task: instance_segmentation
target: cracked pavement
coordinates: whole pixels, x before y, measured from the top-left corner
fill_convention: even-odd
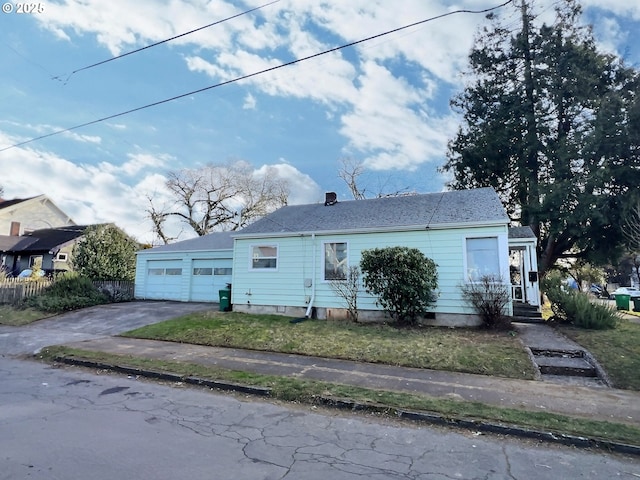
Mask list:
[[[614,478],[640,478],[640,458],[626,456],[457,431],[334,411],[315,410],[311,407],[281,405],[247,397],[224,395],[203,389],[160,384],[102,372],[94,374],[76,368],[58,368],[32,361],[0,356],[0,479],[76,479],[109,480],[121,478],[152,479],[228,479],[232,478],[273,480],[382,479],[485,479]]]

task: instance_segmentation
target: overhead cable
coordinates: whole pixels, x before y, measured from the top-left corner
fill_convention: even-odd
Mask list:
[[[400,31],[439,19],[456,14],[465,13],[478,14],[490,12],[503,7],[513,2],[515,0],[509,0],[497,6],[481,10],[471,10],[465,9],[457,10],[436,16],[416,22],[336,47],[272,67],[248,74],[172,97],[101,118],[64,129],[59,130],[2,148],[0,152],[4,151],[50,137],[99,123],[142,110],[200,93],[216,88],[260,75],[285,67],[289,66],[337,51]]]
[[[281,0],[275,0],[265,4],[223,19],[189,31],[174,36],[157,42],[119,55],[78,69],[71,72],[65,81],[65,85],[71,77],[73,75],[79,72],[93,68],[124,57],[171,41],[211,27],[239,17],[279,2]],[[60,80],[60,75],[52,78],[55,79]]]

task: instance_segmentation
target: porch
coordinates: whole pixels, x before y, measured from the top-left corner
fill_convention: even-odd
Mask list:
[[[524,307],[530,307],[526,310],[540,311],[540,293],[536,253],[537,239],[530,227],[513,227],[509,228],[508,238],[509,250],[509,267],[512,299],[514,310],[514,316],[516,310],[524,311]]]

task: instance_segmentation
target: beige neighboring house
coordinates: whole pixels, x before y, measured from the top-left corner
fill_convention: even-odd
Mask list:
[[[8,200],[0,199],[0,235],[18,236],[28,234],[37,230],[70,226],[74,226],[77,224],[51,200],[45,194],[37,196],[23,199],[16,199]]]
[[[42,259],[42,253],[28,255],[24,248],[24,236],[28,236],[34,232],[69,227],[75,227],[76,223],[49,198],[43,194],[37,196],[21,199],[12,199],[8,200],[0,198],[0,267],[2,271],[15,274],[19,272],[21,268],[28,268],[35,259]],[[59,257],[55,258],[49,268],[56,270],[67,269],[66,262],[70,252],[62,251]],[[20,252],[16,251],[18,246],[23,247],[18,249]],[[22,265],[27,261],[27,266]]]

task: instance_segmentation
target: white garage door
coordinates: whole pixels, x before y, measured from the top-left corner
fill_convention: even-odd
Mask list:
[[[228,283],[231,283],[232,263],[232,259],[214,259],[206,260],[194,260],[191,275],[191,288],[190,301],[219,302],[219,290],[225,288]]]
[[[182,266],[182,261],[178,260],[164,260],[162,261],[148,261],[147,266],[145,287],[144,298],[151,299],[177,300],[181,300],[181,291],[183,271]]]

